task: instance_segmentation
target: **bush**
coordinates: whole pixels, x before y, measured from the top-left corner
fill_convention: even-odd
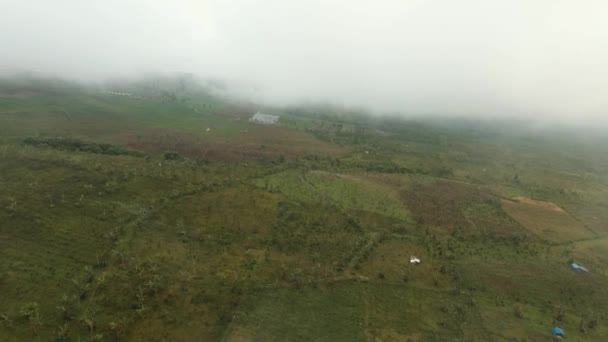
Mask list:
[[[31,137],[23,140],[23,144],[39,147],[47,147],[60,150],[75,151],[98,154],[113,155],[125,155],[139,157],[145,157],[144,153],[137,151],[126,149],[120,146],[104,143],[100,143],[84,142],[76,139],[66,138],[37,138]]]
[[[164,153],[164,156],[165,160],[178,160],[180,157],[178,153],[173,151],[168,151]]]
[[[39,312],[39,306],[37,302],[29,302],[22,305],[19,310],[19,316],[22,318],[30,320],[35,318],[38,316]]]

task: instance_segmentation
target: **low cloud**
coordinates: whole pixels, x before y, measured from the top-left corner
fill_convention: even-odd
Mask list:
[[[180,0],[85,1],[61,0],[47,2],[28,0],[8,0],[0,4],[3,19],[0,25],[0,71],[31,71],[87,80],[121,76],[135,76],[143,72],[186,72],[240,83],[248,86],[250,98],[270,103],[286,104],[304,101],[328,101],[349,106],[363,106],[377,111],[421,115],[440,115],[486,117],[530,117],[550,121],[583,122],[608,119],[608,24],[605,19],[608,5],[605,1],[561,1],[557,0],[517,1],[382,0],[378,1],[314,0],[305,1],[273,0],[196,1]]]

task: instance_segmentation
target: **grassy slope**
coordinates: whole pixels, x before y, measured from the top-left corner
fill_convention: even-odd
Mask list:
[[[0,102],[0,290],[4,295],[0,305],[2,340],[52,339],[66,327],[71,340],[296,340],[548,340],[550,327],[558,323],[573,339],[604,340],[608,333],[606,248],[608,209],[605,153],[572,141],[564,146],[559,139],[540,141],[423,126],[405,122],[385,124],[346,116],[289,116],[284,125],[296,135],[272,130],[241,139],[243,129],[256,131],[256,127],[213,109],[224,108],[222,102],[192,99],[197,106],[158,100],[114,97],[59,84],[35,87],[2,84]],[[191,142],[192,136],[203,135],[202,146],[220,141],[223,146],[254,146],[262,152],[238,161],[164,160],[159,152],[144,158],[61,151],[19,144],[28,135],[73,136],[89,141],[128,143],[136,134],[153,134],[155,139],[173,139],[169,147]],[[555,217],[546,210],[513,201],[518,195],[553,202],[566,210]],[[40,315],[29,320],[18,313],[25,303],[36,301]],[[566,263],[571,257],[591,269],[591,274],[572,274]],[[424,264],[414,267],[408,264],[409,255],[422,257]],[[578,328],[595,320],[598,326],[583,333]],[[283,140],[271,145],[266,135],[274,133]],[[200,130],[209,124],[214,128],[209,138]],[[291,141],[298,149],[284,149]]]

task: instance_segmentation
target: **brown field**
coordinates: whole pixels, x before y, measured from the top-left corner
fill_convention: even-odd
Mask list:
[[[585,227],[568,213],[553,203],[528,199],[518,198],[518,201],[506,200],[502,199],[502,207],[510,216],[531,232],[541,238],[555,242],[565,242],[569,240],[578,240],[591,238],[595,235]]]
[[[466,227],[471,225],[462,213],[462,209],[469,203],[473,201],[478,201],[483,195],[474,187],[446,181],[438,181],[431,184],[415,184],[409,189],[402,193],[401,199],[411,211],[418,223],[427,225],[449,231],[453,230],[457,226]]]
[[[248,120],[252,115],[256,113],[257,109],[253,106],[248,106],[244,105],[240,106],[236,105],[230,105],[218,110],[214,111],[213,114],[219,116],[225,117],[230,119],[239,120]]]
[[[275,159],[281,156],[287,159],[303,156],[307,154],[316,154],[332,156],[340,156],[346,153],[345,149],[335,145],[321,141],[306,132],[294,131],[281,127],[273,126],[249,125],[247,129],[241,131],[238,136],[230,139],[222,137],[200,135],[163,129],[151,129],[134,132],[118,137],[117,141],[130,148],[145,151],[151,153],[161,153],[167,151],[177,151],[180,155],[192,158],[201,158],[209,160],[242,160]]]
[[[554,203],[550,202],[535,200],[529,198],[523,197],[517,197],[513,199],[520,203],[526,204],[531,206],[538,207],[544,209],[551,210],[559,212],[563,212],[565,211]]]
[[[367,174],[347,174],[342,176],[345,178],[357,182],[364,186],[368,186],[374,188],[393,194],[398,197],[400,191],[404,189],[412,183],[409,175],[399,174],[365,173]]]
[[[438,233],[473,235],[483,235],[489,238],[520,238],[526,231],[502,210],[498,197],[485,188],[461,182],[440,180],[427,184],[415,183],[406,190],[401,192],[401,199],[413,215],[414,220],[419,224],[423,224],[433,228]]]

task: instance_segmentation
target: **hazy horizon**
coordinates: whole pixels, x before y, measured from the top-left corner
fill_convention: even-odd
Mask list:
[[[363,107],[374,111],[424,116],[499,118],[530,118],[534,120],[582,124],[597,121],[608,122],[608,24],[604,19],[608,4],[600,1],[571,2],[565,1],[458,1],[363,1],[355,3],[344,1],[213,1],[106,1],[102,3],[85,3],[69,0],[61,0],[46,4],[29,1],[7,1],[0,6],[4,18],[0,26],[0,42],[4,48],[0,60],[0,72],[5,74],[26,71],[87,81],[118,77],[134,77],[149,72],[169,73],[188,72],[203,78],[218,78],[240,86],[239,94],[261,103],[283,105],[309,102],[328,102],[351,107]]]

